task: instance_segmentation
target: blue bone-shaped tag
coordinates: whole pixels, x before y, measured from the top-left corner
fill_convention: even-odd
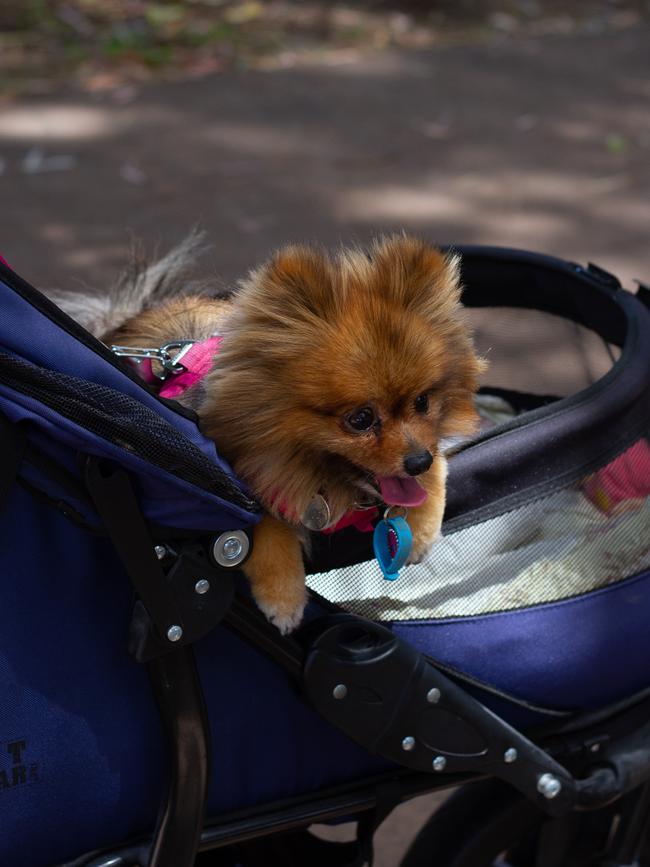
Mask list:
[[[376,525],[373,536],[373,543],[375,555],[386,580],[396,580],[399,576],[399,571],[406,562],[412,547],[412,533],[406,520],[402,517],[384,518]]]

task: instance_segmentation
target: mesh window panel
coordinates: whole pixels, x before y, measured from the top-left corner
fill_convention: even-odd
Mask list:
[[[509,610],[576,596],[621,581],[650,568],[650,444],[646,437],[582,481],[515,510],[438,539],[421,563],[404,568],[396,581],[385,581],[375,561],[308,576],[309,587],[347,610],[378,621],[423,620],[474,615]]]
[[[118,446],[131,452],[187,482],[222,498],[246,510],[255,512],[260,508],[235,483],[226,473],[217,466],[190,441],[153,411],[120,392],[98,384],[41,368],[0,352],[0,380],[15,390],[32,397],[89,431]]]
[[[604,342],[597,334],[569,320],[542,311],[507,308],[466,308],[468,320],[474,331],[475,345],[489,364],[486,380],[492,386],[530,394],[564,397],[582,390],[607,373],[620,354],[619,349]]]

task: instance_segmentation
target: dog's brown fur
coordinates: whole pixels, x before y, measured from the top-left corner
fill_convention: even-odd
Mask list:
[[[426,502],[408,513],[414,536],[413,560],[419,558],[439,534],[445,498],[445,462],[438,449],[440,437],[472,431],[476,418],[472,398],[484,363],[475,355],[459,303],[458,258],[446,256],[422,241],[400,235],[377,240],[367,253],[348,249],[333,257],[311,247],[287,247],[249,275],[231,301],[214,301],[202,296],[184,296],[145,311],[102,339],[109,343],[155,346],[181,338],[203,339],[216,331],[225,335],[213,368],[195,393],[182,397],[198,409],[202,431],[217,442],[220,451],[268,512],[255,530],[253,552],[245,567],[259,606],[285,632],[299,623],[306,599],[299,524],[313,496],[323,494],[336,521],[369,493],[375,476],[404,475],[403,459],[415,449],[427,449],[435,457],[431,468],[417,479],[429,494]],[[360,433],[351,430],[344,420],[354,409],[371,406],[381,422],[375,429]],[[427,413],[416,412],[414,400],[426,392],[429,402]]]

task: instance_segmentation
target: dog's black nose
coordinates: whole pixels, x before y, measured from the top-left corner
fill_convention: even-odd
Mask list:
[[[409,475],[414,476],[424,473],[431,467],[433,458],[430,452],[426,450],[414,453],[407,455],[403,462],[404,468]]]

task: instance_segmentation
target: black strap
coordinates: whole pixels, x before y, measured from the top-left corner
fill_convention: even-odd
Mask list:
[[[0,510],[2,510],[11,490],[23,457],[25,446],[25,437],[21,428],[11,422],[4,416],[0,414]]]
[[[170,626],[176,625],[184,629],[184,625],[172,591],[154,551],[154,545],[143,517],[134,491],[127,473],[118,466],[89,457],[86,462],[85,473],[87,486],[101,520],[134,586],[161,638]]]

